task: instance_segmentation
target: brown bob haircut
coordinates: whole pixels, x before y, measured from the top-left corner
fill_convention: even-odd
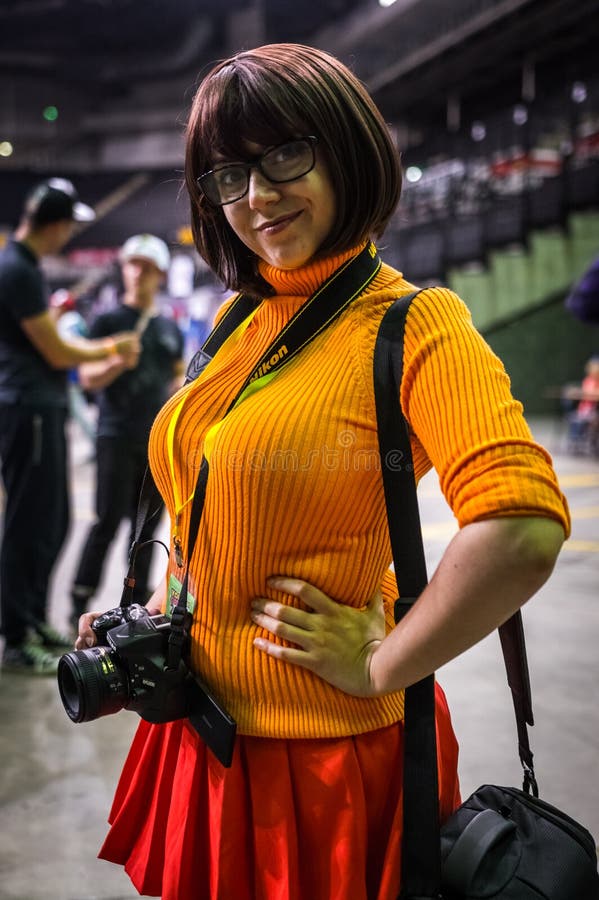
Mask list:
[[[215,157],[242,161],[248,158],[246,141],[267,147],[292,139],[315,135],[319,141],[317,149],[328,167],[337,203],[337,222],[319,250],[318,257],[343,252],[372,237],[381,236],[398,202],[401,190],[401,168],[399,155],[382,115],[360,81],[340,61],[322,50],[295,44],[273,44],[242,52],[216,65],[202,80],[193,101],[187,128],[185,176],[191,203],[192,232],[198,252],[227,287],[260,296],[272,295],[273,290],[258,273],[258,260],[232,231],[221,208],[212,206],[195,183],[199,176],[213,168]]]

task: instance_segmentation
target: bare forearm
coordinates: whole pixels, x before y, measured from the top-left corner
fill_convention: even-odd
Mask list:
[[[82,364],[79,368],[79,376],[81,385],[84,390],[96,391],[101,390],[110,385],[114,381],[128,368],[124,359],[120,356],[116,355],[104,360]]]
[[[370,675],[374,695],[405,687],[426,676],[476,643],[505,621],[539,589],[549,576],[564,538],[563,530],[559,524],[548,519],[505,518],[476,523],[461,530],[448,547],[434,576],[416,604],[398,625],[378,646],[371,658]]]
[[[57,349],[57,355],[54,361],[55,368],[71,368],[85,361],[104,361],[114,353],[114,348],[109,339],[98,339],[94,340],[83,338],[74,338],[63,342]]]
[[[130,354],[134,356],[139,354],[139,337],[132,332],[94,339],[78,338],[64,340],[58,332],[55,321],[48,311],[35,316],[21,320],[21,326],[27,337],[50,366],[57,369],[73,368],[83,363],[104,360],[118,354]]]

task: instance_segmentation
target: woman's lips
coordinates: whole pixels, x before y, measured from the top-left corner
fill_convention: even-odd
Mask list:
[[[297,219],[301,215],[301,211],[299,211],[291,214],[279,217],[276,219],[264,223],[258,227],[257,231],[270,234],[276,234],[285,229],[289,224]]]

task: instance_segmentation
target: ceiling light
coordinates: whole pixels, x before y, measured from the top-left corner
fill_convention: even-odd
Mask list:
[[[407,181],[411,183],[415,183],[419,181],[422,177],[422,171],[419,167],[415,166],[409,166],[406,171],[406,177]]]
[[[520,126],[525,124],[528,120],[528,112],[526,106],[519,104],[514,107],[513,112],[513,120],[515,124]]]

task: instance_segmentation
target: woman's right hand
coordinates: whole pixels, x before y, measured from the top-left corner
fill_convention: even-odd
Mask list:
[[[80,616],[78,623],[78,635],[75,642],[75,649],[80,650],[87,649],[96,645],[97,641],[96,633],[91,627],[93,622],[107,611],[92,610],[85,613]],[[166,602],[166,580],[162,579],[158,586],[150,597],[145,605],[150,616],[161,614]]]

